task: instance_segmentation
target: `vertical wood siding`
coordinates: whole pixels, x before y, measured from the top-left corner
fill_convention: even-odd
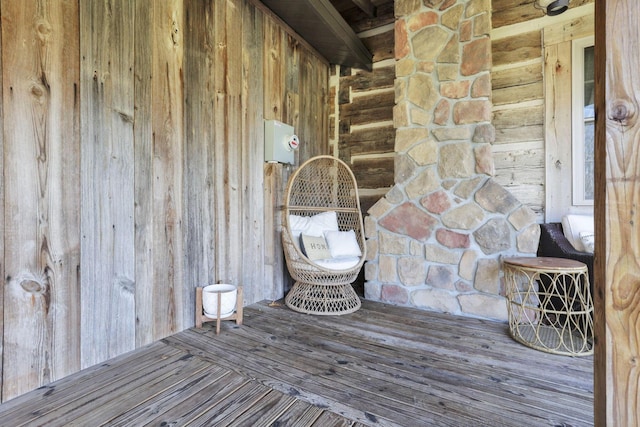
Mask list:
[[[241,201],[243,206],[241,223],[243,239],[243,250],[250,248],[249,253],[266,254],[262,257],[240,255],[243,264],[241,281],[247,294],[245,298],[252,301],[272,298],[273,279],[266,272],[267,247],[265,243],[268,236],[265,231],[271,230],[267,221],[280,215],[277,210],[267,208],[263,194],[264,182],[264,169],[254,167],[263,162],[263,153],[264,127],[254,125],[262,122],[264,88],[269,85],[268,80],[255,77],[262,75],[263,65],[263,20],[260,13],[252,6],[245,3],[242,9],[242,91],[241,130],[242,134],[241,145],[241,168],[242,172]],[[280,280],[277,284],[280,293],[283,292],[285,284]],[[254,284],[263,283],[264,287],[260,290]],[[266,217],[263,212],[274,212]]]
[[[136,346],[148,344],[160,336],[165,336],[183,329],[189,325],[191,311],[185,306],[190,290],[184,287],[183,208],[184,95],[183,91],[184,25],[182,2],[178,0],[164,0],[137,3],[135,45],[135,99],[136,109],[134,145],[135,149],[136,265]],[[141,110],[146,113],[143,117],[137,116]],[[148,304],[138,304],[138,301],[148,301]]]
[[[86,367],[135,348],[136,310],[135,252],[134,233],[135,180],[134,123],[134,43],[135,10],[134,3],[127,0],[84,2],[80,3],[81,89],[81,154],[81,174],[82,184],[81,207],[81,295],[82,313],[81,332],[82,368]]]
[[[213,238],[215,223],[211,207],[213,203],[213,179],[211,171],[213,159],[210,148],[212,137],[213,102],[211,88],[207,83],[212,73],[213,60],[211,50],[215,43],[209,30],[213,25],[213,2],[194,0],[185,3],[185,54],[184,75],[190,77],[184,81],[185,91],[185,178],[185,255],[189,262],[189,267],[185,271],[185,283],[206,284],[215,274],[214,265],[215,243]]]
[[[327,152],[327,106],[328,66],[248,0],[70,1],[41,0],[30,2],[0,0],[1,34],[2,112],[0,210],[0,272],[4,278],[0,309],[2,316],[2,401],[74,372],[194,325],[195,287],[221,281],[244,285],[245,304],[282,297],[286,280],[278,234],[282,187],[290,167],[263,164],[263,118],[274,118],[293,125],[304,144],[298,155],[300,159]]]
[[[80,317],[78,271],[80,263],[79,230],[80,192],[79,170],[80,158],[78,91],[79,74],[78,19],[77,2],[29,2],[1,1],[0,8],[2,12],[3,138],[4,145],[3,168],[4,243],[3,322],[3,400],[27,391],[34,387],[78,370],[80,363]]]

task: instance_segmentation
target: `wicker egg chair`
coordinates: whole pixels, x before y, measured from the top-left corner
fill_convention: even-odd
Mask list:
[[[296,282],[285,298],[286,305],[293,310],[303,313],[321,315],[335,315],[352,313],[360,309],[361,303],[351,284],[357,277],[364,263],[366,252],[363,223],[356,180],[349,167],[342,161],[331,156],[318,156],[305,161],[289,178],[285,196],[282,238],[286,264],[291,275]],[[357,264],[347,269],[337,270],[323,267],[310,260],[302,251],[299,244],[294,242],[294,236],[290,227],[290,215],[305,217],[312,217],[321,213],[336,211],[339,231],[354,230],[357,242],[362,254]]]

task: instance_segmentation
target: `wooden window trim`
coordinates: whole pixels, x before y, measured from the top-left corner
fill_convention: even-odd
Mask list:
[[[594,15],[587,15],[579,18],[546,27],[543,31],[544,71],[545,129],[545,222],[558,222],[566,213],[593,214],[593,206],[577,206],[573,204],[573,185],[558,186],[557,182],[572,182],[572,100],[572,40],[594,35]]]

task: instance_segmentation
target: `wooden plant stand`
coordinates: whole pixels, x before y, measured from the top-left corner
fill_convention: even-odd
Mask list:
[[[220,319],[221,305],[221,297],[218,295],[218,307],[217,311],[218,315],[216,318],[212,318],[205,315],[203,309],[203,287],[196,287],[196,299],[195,320],[196,328],[201,328],[203,323],[215,321],[216,323],[216,335],[220,334],[220,325],[222,320],[235,320],[237,325],[242,325],[243,313],[243,290],[241,286],[237,286],[236,311],[231,315]]]

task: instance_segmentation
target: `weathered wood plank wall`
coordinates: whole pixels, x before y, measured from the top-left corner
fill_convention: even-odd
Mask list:
[[[135,234],[134,149],[134,48],[135,4],[126,0],[117,0],[113,2],[89,2],[80,4],[81,92],[81,178],[82,182],[81,209],[81,302],[82,311],[81,332],[82,364],[83,368],[135,348],[136,325],[135,282]]]
[[[135,168],[135,204],[136,302],[136,346],[147,344],[161,336],[172,334],[190,324],[192,311],[188,307],[192,291],[184,285],[184,250],[183,231],[184,199],[183,195],[184,157],[184,91],[182,74],[184,58],[184,12],[181,0],[164,0],[150,5],[145,2],[136,3],[136,28],[134,49],[135,67],[135,100],[136,116],[141,109],[149,116],[143,116],[142,127],[134,126]],[[146,49],[151,53],[151,58],[145,54]],[[150,301],[143,304],[138,301]]]
[[[243,101],[241,117],[242,145],[241,160],[242,180],[243,184],[240,190],[241,202],[243,206],[241,223],[243,236],[242,248],[250,248],[263,257],[250,256],[245,258],[241,253],[243,264],[243,283],[247,284],[245,292],[253,290],[249,297],[253,301],[263,298],[273,298],[274,287],[281,293],[284,291],[282,276],[276,281],[267,271],[266,261],[272,249],[265,244],[271,235],[267,231],[275,233],[275,229],[270,228],[274,217],[279,218],[279,212],[268,204],[263,194],[265,170],[254,167],[263,161],[262,145],[257,142],[264,139],[263,127],[255,125],[262,122],[265,88],[270,86],[268,79],[253,77],[262,75],[264,62],[263,33],[263,15],[250,4],[244,3],[242,13],[242,90],[241,97]],[[250,284],[264,283],[261,290]],[[280,267],[284,270],[284,260],[280,260]],[[274,212],[270,215],[264,215],[265,212]],[[262,201],[264,206],[259,205]]]
[[[15,0],[0,0],[2,51],[2,158],[0,265],[4,277],[0,308],[3,312],[2,359],[2,401],[33,388],[193,325],[195,286],[224,281],[244,285],[245,303],[282,296],[287,281],[282,259],[271,252],[280,250],[277,229],[281,206],[279,200],[289,167],[263,164],[263,118],[273,118],[293,124],[304,144],[299,153],[300,160],[328,151],[327,108],[328,65],[251,0],[71,1],[45,0],[25,3]]]
[[[510,0],[492,0],[492,55],[493,59],[492,80],[493,123],[495,127],[496,137],[492,148],[495,165],[495,177],[497,181],[536,213],[540,222],[545,221],[545,171],[549,157],[545,150],[545,89],[544,85],[545,61],[543,54],[543,33],[546,27],[567,20],[575,19],[582,13],[587,13],[585,8],[575,9],[594,0],[571,0],[569,11],[552,18],[545,16],[542,11],[533,7],[533,0],[517,2]]]
[[[0,8],[2,12],[3,138],[4,145],[3,168],[4,245],[3,304],[3,395],[8,398],[30,390],[35,386],[66,375],[78,369],[80,358],[80,293],[78,271],[80,265],[79,230],[80,193],[79,91],[78,4],[74,1],[52,2],[33,2],[1,1]]]

